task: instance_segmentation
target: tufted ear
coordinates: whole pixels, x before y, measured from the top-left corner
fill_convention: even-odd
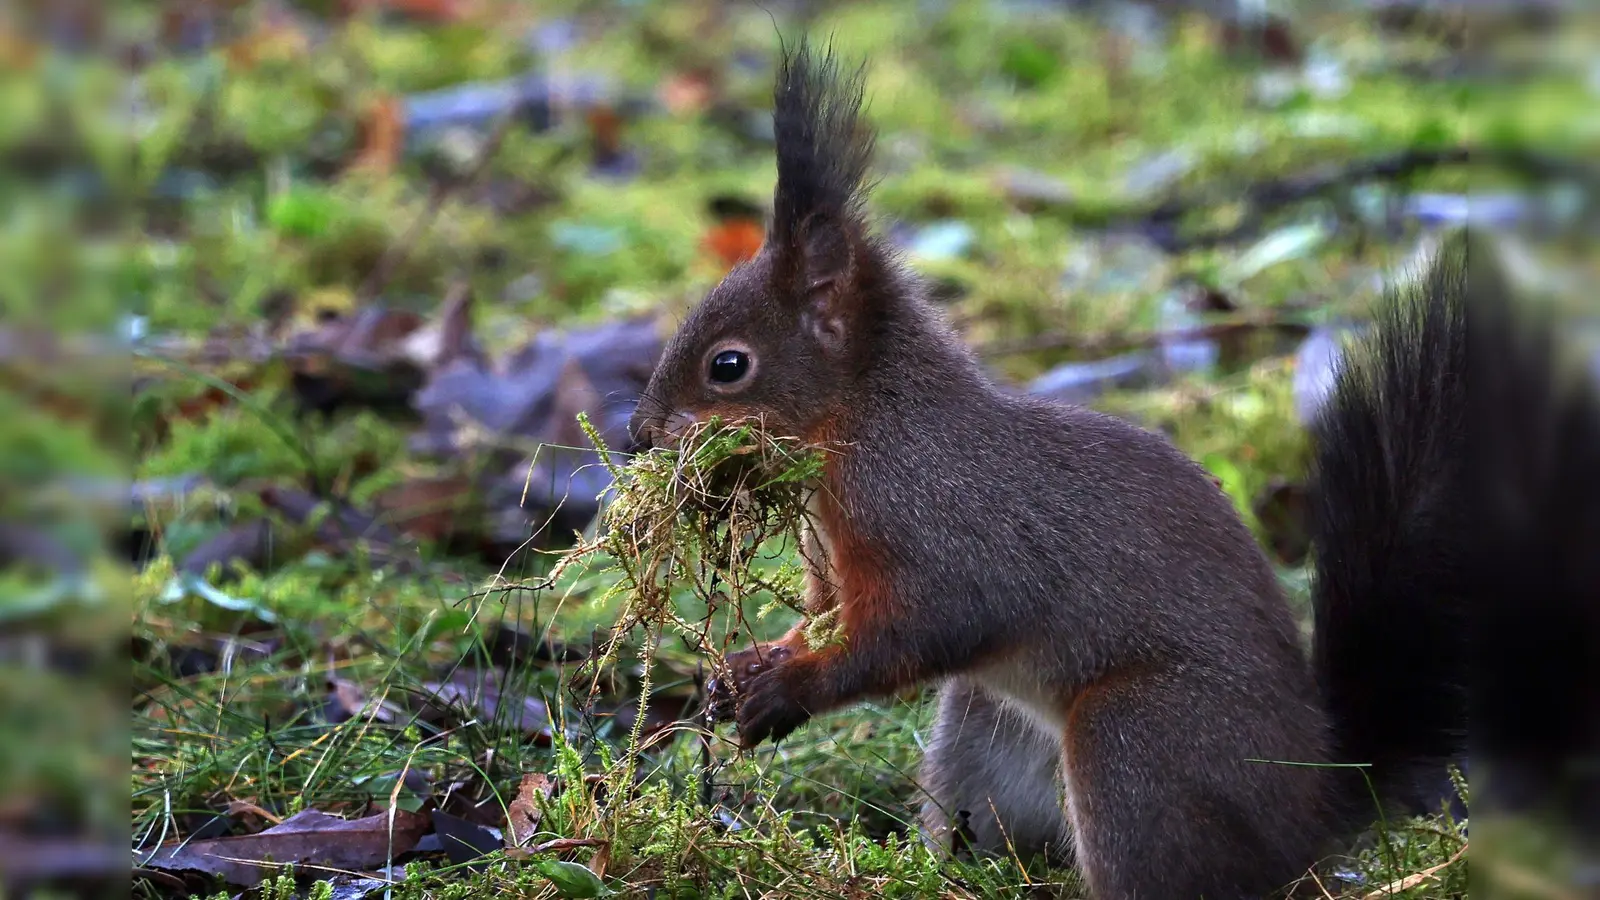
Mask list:
[[[831,222],[819,217],[809,221],[792,250],[794,263],[787,267],[794,279],[785,294],[802,304],[801,319],[823,347],[832,352],[841,352],[860,323],[864,298],[859,281],[862,259],[866,249],[859,225],[853,222]]]
[[[860,118],[863,85],[860,71],[844,76],[831,52],[818,59],[803,40],[795,52],[784,56],[774,96],[774,118],[778,172],[772,231],[768,242],[776,256],[777,293],[800,305],[800,315],[826,350],[842,351],[860,319],[866,293],[860,287],[869,249],[862,209],[865,176],[871,157],[875,137]]]

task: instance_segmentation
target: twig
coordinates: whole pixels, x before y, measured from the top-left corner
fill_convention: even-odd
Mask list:
[[[435,181],[428,198],[427,204],[403,235],[388,246],[355,295],[359,303],[371,302],[381,292],[410,254],[416,242],[432,223],[450,196],[465,188],[476,185],[487,171],[490,162],[496,157],[505,137],[516,118],[514,108],[500,116],[469,172],[462,178],[446,178]]]
[[[1171,198],[1146,211],[1135,213],[1112,223],[1112,228],[1135,230],[1148,236],[1169,253],[1212,247],[1239,240],[1257,231],[1265,214],[1328,192],[1338,187],[1370,181],[1402,179],[1419,172],[1448,165],[1489,164],[1539,177],[1557,174],[1591,180],[1595,176],[1588,167],[1557,158],[1518,151],[1497,151],[1459,146],[1433,149],[1413,148],[1256,182],[1242,187],[1225,187],[1204,191],[1192,196]],[[1241,221],[1232,226],[1192,235],[1179,234],[1181,220],[1193,211],[1241,198],[1247,210]]]
[[[562,852],[573,849],[587,847],[602,847],[611,844],[608,840],[596,838],[560,838],[541,843],[532,847],[508,849],[503,852],[506,857],[512,859],[524,859],[541,854]]]
[[[980,357],[991,358],[1055,350],[1073,350],[1101,354],[1159,347],[1172,342],[1221,339],[1238,333],[1262,330],[1279,331],[1295,335],[1305,335],[1312,327],[1304,321],[1274,315],[1234,318],[1185,329],[1165,331],[1088,335],[1065,332],[1050,332],[1022,339],[993,341],[977,349]]]
[[[714,798],[714,784],[712,770],[714,761],[711,745],[711,734],[705,729],[699,729],[697,735],[700,745],[700,757],[701,769],[699,779],[699,802],[702,809],[710,809]],[[695,673],[696,699],[701,701],[702,708],[705,704],[704,661],[697,662]]]

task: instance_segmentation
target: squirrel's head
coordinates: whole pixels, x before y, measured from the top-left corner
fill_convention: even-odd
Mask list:
[[[874,338],[896,285],[895,266],[890,254],[870,235],[862,212],[864,182],[874,138],[859,117],[862,95],[860,72],[842,79],[831,53],[817,61],[803,41],[795,54],[784,56],[775,93],[775,127],[778,175],[773,219],[760,254],[731,271],[687,317],[666,347],[629,427],[637,443],[646,447],[669,442],[688,425],[717,416],[725,421],[756,416],[774,433],[809,438],[837,412],[844,393],[872,360]]]

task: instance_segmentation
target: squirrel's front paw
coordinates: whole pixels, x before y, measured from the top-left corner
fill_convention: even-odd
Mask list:
[[[741,745],[746,748],[753,748],[769,737],[775,742],[782,740],[810,718],[810,714],[793,696],[789,680],[782,669],[769,669],[750,680],[744,687],[737,709],[737,725]]]
[[[707,685],[708,695],[706,717],[711,725],[734,718],[739,699],[745,695],[748,686],[754,677],[792,658],[792,650],[780,644],[758,644],[725,657],[725,672]]]

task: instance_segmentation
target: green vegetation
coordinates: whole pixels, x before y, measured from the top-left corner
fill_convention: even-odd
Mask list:
[[[150,495],[135,514],[131,544],[150,553],[125,594],[109,561],[65,581],[47,567],[6,574],[0,618],[106,649],[132,631],[131,824],[139,851],[193,836],[220,815],[229,834],[254,834],[305,809],[356,817],[390,809],[449,816],[473,832],[536,809],[518,847],[471,860],[437,848],[391,874],[394,896],[951,897],[1076,896],[1072,873],[937,860],[906,831],[919,743],[932,714],[916,695],[821,717],[779,746],[742,756],[694,719],[712,657],[795,622],[794,485],[812,463],[792,459],[756,506],[777,518],[741,521],[715,502],[733,489],[674,477],[714,468],[664,454],[625,475],[624,499],[577,541],[593,553],[563,567],[547,542],[503,541],[476,528],[422,526],[425,512],[465,518],[464,483],[491,472],[530,473],[549,452],[590,443],[574,422],[492,453],[497,437],[454,423],[450,453],[416,453],[415,388],[450,363],[418,348],[454,287],[474,298],[465,323],[496,366],[540,334],[659,313],[665,328],[727,270],[715,247],[734,239],[712,201],[767,202],[773,172],[766,112],[778,34],[766,9],[755,3],[533,3],[485,0],[448,17],[335,13],[339,4],[241,4],[223,23],[230,40],[200,52],[153,54],[132,80],[111,60],[40,53],[29,76],[0,78],[4,149],[51,161],[50,192],[0,178],[13,211],[0,234],[0,300],[8,320],[107,332],[130,312],[148,339],[135,356],[132,412],[75,388],[71,371],[49,383],[7,380],[4,478],[29,488],[129,470],[142,485],[199,476],[200,488]],[[1443,154],[1455,147],[1590,150],[1600,133],[1582,77],[1559,66],[1520,84],[1417,74],[1450,58],[1437,35],[1384,32],[1358,12],[1303,3],[1291,19],[1308,58],[1278,65],[1228,43],[1214,21],[1185,12],[1149,40],[1040,3],[820,3],[808,27],[869,64],[869,113],[881,132],[875,212],[937,286],[953,320],[1003,378],[1023,382],[1064,363],[1162,347],[1176,327],[1226,327],[1217,366],[1096,395],[1093,403],[1163,430],[1217,476],[1276,559],[1294,602],[1304,605],[1305,566],[1283,524],[1308,457],[1291,386],[1294,348],[1309,326],[1360,317],[1384,275],[1414,258],[1415,224],[1385,222],[1386,204],[1418,191],[1520,190],[1533,176],[1514,167],[1423,165],[1392,178],[1329,185],[1296,204],[1251,203],[1253,186],[1401,153]],[[1438,818],[1388,823],[1336,868],[1360,878],[1324,884],[1330,896],[1450,897],[1466,890],[1462,825]],[[392,114],[406,95],[534,73],[561,81],[571,96],[504,122],[426,131]],[[90,757],[0,749],[28,765],[0,795],[62,802],[72,820],[119,828],[121,812],[91,802],[108,777]],[[76,547],[121,515],[41,491],[5,491],[0,503]],[[354,896],[351,872],[304,863],[254,896]],[[8,711],[69,706],[70,681],[0,671]],[[238,894],[199,875],[144,874],[136,896]],[[335,328],[378,308],[416,322],[367,346]],[[306,410],[310,381],[368,377],[359,402]],[[160,29],[159,3],[116,5],[119,26],[147,43]],[[231,532],[252,549],[191,569],[183,561]],[[105,123],[112,108],[136,109],[134,154]],[[752,436],[736,433],[706,443],[721,464]],[[309,362],[286,349],[314,337],[324,355]],[[650,523],[677,532],[646,555]],[[121,746],[116,732],[59,738]],[[546,775],[548,791],[523,792],[528,774]]]

